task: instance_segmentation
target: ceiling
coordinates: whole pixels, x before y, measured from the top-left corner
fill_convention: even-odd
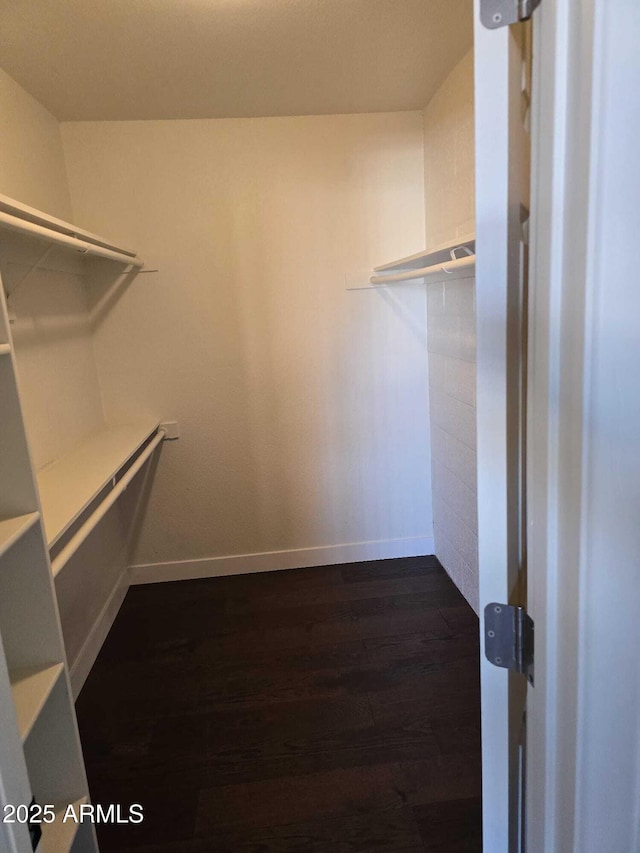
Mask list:
[[[173,119],[346,113],[419,109],[424,107],[443,79],[472,44],[473,0],[0,0],[0,66],[60,120]]]

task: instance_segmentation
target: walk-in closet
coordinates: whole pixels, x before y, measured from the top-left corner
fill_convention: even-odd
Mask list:
[[[310,851],[481,850],[481,810],[476,395],[473,3],[469,0],[318,0],[183,0],[146,4],[100,0],[0,0],[0,715],[0,800],[28,817],[0,826],[0,846],[16,853]]]

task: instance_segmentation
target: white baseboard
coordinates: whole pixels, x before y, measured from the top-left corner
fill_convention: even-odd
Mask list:
[[[129,581],[134,584],[193,579],[230,575],[281,570],[385,559],[429,555],[434,554],[434,538],[425,536],[412,538],[383,540],[249,554],[202,558],[189,560],[131,565]]]
[[[76,658],[70,666],[70,679],[74,701],[76,700],[111,628],[129,588],[129,578],[128,571],[126,568],[120,576]]]

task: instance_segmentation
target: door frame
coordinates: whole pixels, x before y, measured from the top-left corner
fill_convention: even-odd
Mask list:
[[[640,292],[633,248],[640,229],[640,169],[635,144],[640,136],[640,51],[640,9],[630,0],[542,0],[534,25],[533,195],[532,199],[528,481],[528,609],[535,622],[536,686],[529,691],[527,761],[527,850],[548,853],[596,853],[605,849],[628,853],[640,849],[640,670],[636,659],[640,641],[640,404],[637,389],[640,378]]]
[[[528,609],[535,622],[535,687],[529,689],[527,713],[526,848],[530,853],[633,853],[640,848],[640,627],[640,299],[635,247],[640,231],[640,169],[636,143],[640,136],[640,5],[631,0],[544,0],[534,14],[530,266],[527,481]],[[491,219],[503,224],[508,197],[504,170],[491,174],[493,160],[508,156],[506,127],[497,126],[493,135],[483,128],[484,171],[477,176],[478,276],[484,275],[483,301],[478,303],[478,362],[493,370],[498,390],[479,375],[478,391],[496,404],[496,415],[478,405],[485,436],[492,427],[496,441],[479,441],[480,609],[500,594],[500,537],[505,513],[503,481],[504,411],[505,330],[495,324],[503,314],[501,285],[492,296],[490,274],[503,282],[507,263],[505,231],[490,233]],[[508,853],[509,794],[504,785],[507,675],[483,659],[483,742],[499,748],[483,753],[484,838],[490,853]],[[485,77],[476,81],[476,102],[496,97],[503,106],[507,81],[502,31],[491,32],[497,57],[493,62],[485,33],[477,29],[475,44],[483,52]],[[494,561],[483,576],[483,553]]]
[[[524,213],[530,205],[529,144],[525,107],[529,90],[527,26],[519,24],[517,32],[506,28],[487,30],[480,23],[480,0],[476,0],[474,26],[476,183],[476,281],[478,541],[481,634],[484,635],[484,609],[490,602],[524,605],[526,560],[523,548],[523,481],[524,401],[522,397],[525,354],[522,335],[527,289]],[[523,676],[491,664],[482,653],[481,660],[483,799],[483,845],[491,853],[509,853],[521,849],[523,801],[522,794],[526,681]]]

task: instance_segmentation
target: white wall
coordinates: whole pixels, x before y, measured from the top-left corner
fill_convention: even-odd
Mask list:
[[[82,262],[69,252],[58,251],[47,256],[37,269],[32,269],[43,251],[43,243],[2,231],[0,237],[2,256],[3,282],[8,293],[8,304],[12,317],[12,333],[18,364],[22,404],[35,470],[39,470],[68,451],[104,422],[88,313],[88,290],[84,279]]]
[[[474,608],[478,610],[477,516],[475,387],[475,280],[470,279],[428,285],[428,336],[429,346],[430,414],[432,434],[433,509],[436,554],[454,581]],[[473,54],[471,50],[452,71],[424,111],[426,235],[429,249],[474,232],[474,159]]]
[[[345,290],[345,275],[363,280],[373,265],[420,249],[424,244],[423,129],[421,113],[291,118],[63,124],[63,138],[73,203],[79,225],[110,234],[137,248],[160,272],[140,275],[110,308],[97,331],[95,346],[105,411],[113,419],[144,412],[180,421],[182,438],[164,445],[134,561],[139,564],[201,559],[214,572],[213,557],[277,551],[272,565],[309,561],[309,547],[315,562],[332,561],[337,545],[384,540],[378,552],[393,555],[432,551],[424,286],[406,287],[388,294]]]
[[[0,236],[0,258],[4,286],[10,294],[8,302],[13,318],[11,329],[17,358],[21,398],[30,447],[36,471],[64,453],[104,422],[88,316],[89,292],[80,274],[83,266],[69,253],[55,252],[47,257],[41,268],[24,277],[43,250],[41,244],[1,231]],[[55,118],[0,69],[0,193],[66,219],[72,218],[59,125]],[[126,567],[126,546],[117,509],[109,513],[89,540],[56,578],[56,589],[69,665],[82,665],[81,652],[91,637],[97,618],[121,584]]]
[[[0,140],[0,192],[60,218],[70,219],[71,211],[59,126],[55,118],[0,68],[0,114],[2,125]]]

